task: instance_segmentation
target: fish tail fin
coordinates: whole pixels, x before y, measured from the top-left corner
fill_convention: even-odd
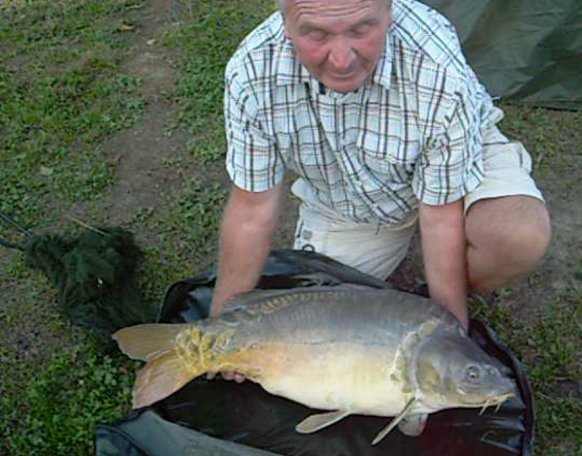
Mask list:
[[[145,361],[149,361],[159,356],[164,353],[174,349],[176,338],[186,325],[172,324],[142,324],[124,328],[114,333],[112,337],[117,343],[120,349],[130,358]]]
[[[179,324],[142,324],[121,329],[112,336],[118,344],[120,349],[129,357],[148,362],[138,374],[133,390],[133,408],[141,408],[152,404],[172,394],[194,378],[203,373],[204,369],[200,366],[186,364],[178,354],[176,344],[178,336],[189,325]]]
[[[146,324],[129,327],[119,330],[113,336],[122,351],[131,358],[148,361],[138,374],[133,390],[133,408],[145,407],[170,395],[195,378],[207,372],[219,370],[227,360],[228,356],[223,349],[229,337],[226,333],[216,335],[214,331],[208,332],[206,327],[195,324]]]
[[[132,405],[134,409],[148,406],[171,395],[203,372],[198,372],[194,369],[188,369],[184,362],[180,358],[175,350],[168,351],[149,361],[139,372],[132,392],[133,398]]]

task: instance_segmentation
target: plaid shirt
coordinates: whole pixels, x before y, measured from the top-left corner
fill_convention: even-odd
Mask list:
[[[357,91],[344,94],[325,89],[297,59],[292,45],[285,37],[280,13],[275,13],[251,33],[241,44],[226,68],[225,121],[228,145],[226,164],[228,173],[236,186],[251,192],[267,191],[281,181],[287,169],[295,171],[304,181],[298,196],[328,208],[339,216],[365,223],[396,223],[418,207],[418,200],[430,205],[441,205],[460,199],[479,184],[483,176],[481,131],[495,124],[502,117],[464,59],[454,30],[445,18],[426,6],[413,0],[394,0],[392,8],[394,23],[387,35],[385,49],[370,79]]]

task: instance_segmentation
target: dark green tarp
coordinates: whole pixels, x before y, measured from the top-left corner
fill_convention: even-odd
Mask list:
[[[582,109],[582,0],[422,0],[427,4],[447,16],[457,29],[466,56],[479,78],[493,96],[518,99],[522,102],[542,106],[566,109]]]

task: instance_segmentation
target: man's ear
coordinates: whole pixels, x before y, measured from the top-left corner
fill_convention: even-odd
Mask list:
[[[282,14],[284,30],[284,35],[287,40],[291,40],[290,36],[287,22],[283,13],[280,14]]]

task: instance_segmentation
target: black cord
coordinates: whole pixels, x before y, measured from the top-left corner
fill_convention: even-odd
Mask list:
[[[23,251],[25,250],[22,246],[10,243],[1,239],[0,240],[0,246],[1,246],[12,249]]]
[[[28,237],[33,237],[34,233],[26,229],[7,216],[1,212],[0,213],[0,219],[7,223]]]

